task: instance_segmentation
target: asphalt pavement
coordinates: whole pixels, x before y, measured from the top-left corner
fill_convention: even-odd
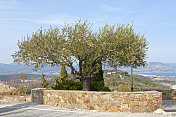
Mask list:
[[[176,117],[176,102],[175,100],[173,101],[163,101],[163,106],[166,112],[167,113],[162,114],[146,113],[128,113],[110,112],[100,112],[81,110],[76,110],[64,108],[57,107],[46,105],[40,105],[35,103],[29,102],[18,102],[7,104],[1,104],[0,107],[0,116],[5,117]]]

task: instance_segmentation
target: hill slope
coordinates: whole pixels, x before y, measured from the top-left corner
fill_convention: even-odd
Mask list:
[[[0,83],[0,93],[5,92],[10,92],[16,89],[16,88],[10,86],[3,83]]]
[[[33,74],[42,73],[42,72],[46,74],[59,74],[60,72],[61,67],[60,69],[60,67],[54,67],[46,66],[40,70],[39,69],[36,73],[36,71],[34,71],[32,66],[27,66],[23,64],[22,65],[14,64],[16,63],[6,64],[0,63],[0,74],[17,74],[23,72],[29,74]],[[134,69],[134,72],[139,73],[173,73],[175,72],[176,74],[176,65],[174,62],[173,64],[169,63],[152,62],[150,62],[149,61],[148,66],[144,67],[140,67],[136,69]],[[130,68],[128,67],[120,67],[119,69],[123,71],[127,71],[130,72]],[[69,73],[70,70],[67,66],[66,68]],[[112,69],[112,68],[107,66],[106,69]],[[79,67],[75,65],[76,70]]]
[[[0,63],[0,74],[18,74],[22,72],[24,73],[31,74],[35,74],[42,73],[42,72],[46,74],[59,74],[60,72],[61,67],[56,67],[46,66],[44,67],[40,70],[35,71],[33,70],[33,66],[27,66],[23,64],[14,64],[16,63],[6,64]],[[69,71],[68,67],[67,69],[66,67],[67,71]]]
[[[130,91],[131,85],[131,79],[130,75],[126,72],[125,72],[118,70],[105,70],[104,73],[105,85],[109,87],[112,90],[117,90],[122,91],[124,88],[126,91]],[[154,89],[169,89],[169,87],[167,87],[158,83],[156,83],[152,82],[150,78],[139,75],[133,75],[134,80],[133,81],[134,90],[137,91],[143,89],[141,88]]]
[[[134,72],[139,73],[176,73],[176,65],[174,62],[173,64],[169,63],[154,62],[149,62],[147,66],[145,67],[140,67],[136,69],[134,69]],[[126,71],[130,71],[130,68],[128,67],[120,67],[120,69]]]

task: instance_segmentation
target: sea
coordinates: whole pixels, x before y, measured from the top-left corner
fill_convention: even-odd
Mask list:
[[[176,77],[176,73],[133,73],[135,74],[146,75],[159,76],[163,76]]]

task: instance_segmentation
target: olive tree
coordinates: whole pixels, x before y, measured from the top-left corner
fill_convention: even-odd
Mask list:
[[[133,25],[109,25],[107,24],[99,29],[99,31],[92,31],[92,25],[86,21],[82,22],[80,20],[72,24],[66,24],[60,28],[57,27],[53,28],[51,27],[47,30],[42,30],[42,28],[35,32],[31,35],[27,35],[23,40],[18,42],[19,50],[13,54],[14,62],[20,63],[24,63],[27,65],[33,65],[36,69],[44,66],[48,64],[52,66],[56,66],[65,65],[71,69],[71,73],[76,79],[80,79],[83,84],[83,90],[90,90],[90,82],[96,75],[99,71],[97,67],[99,63],[105,63],[109,65],[114,67],[119,66],[128,66],[132,65],[134,67],[145,65],[145,59],[147,48],[147,43],[144,35],[139,34],[134,32]],[[89,68],[85,73],[83,66],[86,63]],[[74,68],[74,64],[78,65],[79,69]]]

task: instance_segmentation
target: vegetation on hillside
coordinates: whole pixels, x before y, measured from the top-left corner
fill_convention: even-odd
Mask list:
[[[0,75],[0,81],[3,82],[8,82],[15,79],[16,78],[19,80],[21,80],[21,78],[20,74],[3,74],[5,75],[1,74]],[[40,81],[41,77],[41,74],[26,74],[27,78],[27,80],[35,80]],[[46,79],[51,78],[55,75],[45,75],[45,77]]]
[[[104,72],[105,86],[108,86],[111,90],[124,91],[130,91],[131,85],[131,78],[129,73],[118,70],[105,70]],[[139,91],[143,88],[150,89],[169,89],[169,87],[156,83],[153,83],[149,78],[139,75],[133,75],[134,85],[134,91]]]

